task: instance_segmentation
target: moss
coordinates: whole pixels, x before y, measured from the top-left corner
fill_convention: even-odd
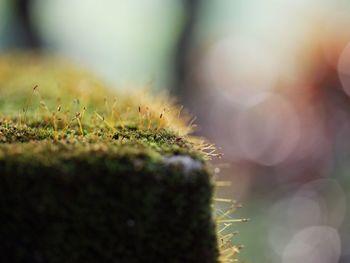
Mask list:
[[[212,217],[211,204],[213,187],[206,159],[215,154],[213,146],[198,138],[189,136],[192,126],[189,118],[178,107],[163,96],[154,98],[144,93],[117,94],[91,75],[68,64],[54,59],[22,54],[0,58],[0,243],[2,247],[0,262],[137,262],[161,262],[178,263],[217,262],[218,254],[215,227]]]

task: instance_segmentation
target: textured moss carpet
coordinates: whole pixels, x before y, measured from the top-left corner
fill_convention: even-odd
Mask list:
[[[213,186],[206,160],[215,153],[214,147],[202,140],[189,135],[193,126],[189,117],[177,106],[164,96],[154,98],[144,91],[119,94],[86,72],[78,69],[66,62],[51,58],[23,54],[0,57],[0,241],[1,247],[0,262],[35,262],[80,263],[115,262],[210,263],[217,262],[218,255],[217,240],[211,207]]]

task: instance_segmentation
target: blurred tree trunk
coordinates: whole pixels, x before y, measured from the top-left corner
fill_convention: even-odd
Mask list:
[[[175,52],[174,65],[174,81],[172,89],[173,94],[177,96],[183,104],[188,105],[189,97],[193,90],[190,91],[189,78],[191,71],[191,63],[190,58],[194,32],[198,19],[199,11],[201,4],[201,0],[183,0],[185,13],[185,19],[182,31],[179,37]]]
[[[15,0],[14,6],[14,16],[13,27],[15,31],[16,36],[14,45],[20,48],[35,49],[39,49],[41,46],[41,42],[39,37],[33,25],[30,15],[30,8],[33,0]]]

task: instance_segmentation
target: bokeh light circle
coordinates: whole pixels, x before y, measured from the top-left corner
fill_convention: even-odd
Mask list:
[[[259,94],[259,96],[251,106],[241,111],[237,118],[234,131],[239,138],[238,142],[245,158],[254,161],[263,165],[275,165],[284,161],[294,149],[300,137],[300,129],[299,118],[292,104],[279,95],[271,93]]]
[[[255,39],[251,39],[243,37],[227,37],[216,42],[209,52],[206,61],[210,85],[217,90],[226,91],[235,103],[239,105],[245,105],[258,93],[271,90],[274,86],[278,75],[279,68],[276,63],[273,53],[267,48],[262,45]]]
[[[293,263],[297,262],[318,263],[325,263],[338,262],[340,256],[341,250],[341,243],[339,235],[336,229],[328,226],[312,226],[302,230],[295,235],[293,237],[284,250],[282,257],[282,263]]]
[[[342,87],[345,93],[349,96],[350,96],[350,44],[349,42],[342,52],[339,59],[338,64],[338,73],[340,81],[341,81]]]

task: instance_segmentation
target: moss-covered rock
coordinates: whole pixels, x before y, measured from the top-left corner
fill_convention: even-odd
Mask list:
[[[142,262],[210,263],[217,262],[218,254],[215,227],[211,212],[212,189],[211,176],[205,161],[213,152],[213,147],[200,139],[189,136],[191,125],[180,109],[162,97],[154,99],[145,93],[117,94],[87,73],[55,59],[43,59],[36,55],[10,55],[0,59],[0,262],[38,262],[76,263],[119,262],[123,263]]]

